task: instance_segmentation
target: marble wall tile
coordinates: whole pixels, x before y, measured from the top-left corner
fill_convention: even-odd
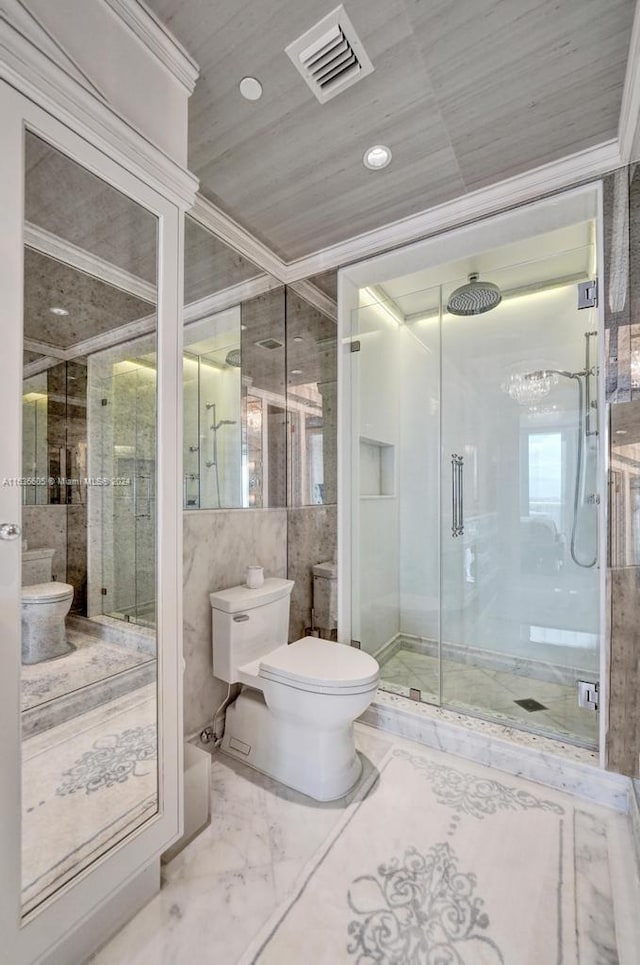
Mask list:
[[[184,551],[183,596],[184,637],[183,644],[186,667],[184,677],[184,726],[186,735],[194,733],[212,720],[215,711],[226,695],[228,685],[213,676],[211,640],[211,612],[208,594],[213,591],[243,583],[247,565],[257,563],[264,566],[266,576],[283,577],[287,576],[287,512],[283,509],[268,510],[233,510],[185,512],[183,516]]]
[[[73,609],[82,613],[86,613],[87,583],[87,509],[85,504],[71,504],[66,507],[67,511],[67,574],[66,581],[74,587],[74,594]]]
[[[611,587],[611,637],[609,723],[607,738],[607,766],[612,770],[635,777],[640,776],[640,717],[638,697],[640,682],[640,566],[630,566],[610,570],[609,576]]]
[[[335,559],[337,551],[337,507],[333,505],[319,505],[288,510],[287,556],[288,577],[296,581],[292,595],[290,617],[290,640],[295,640],[304,635],[305,628],[311,626],[311,609],[313,605],[313,564]]]

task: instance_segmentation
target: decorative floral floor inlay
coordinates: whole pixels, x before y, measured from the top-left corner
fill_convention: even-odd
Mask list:
[[[155,723],[144,727],[136,727],[95,741],[92,750],[85,752],[71,769],[64,772],[62,776],[68,779],[55,789],[58,795],[67,795],[83,789],[88,795],[102,788],[125,782],[131,777],[143,777],[156,767],[157,729]]]
[[[480,820],[501,810],[521,810],[538,809],[560,815],[564,815],[564,808],[555,802],[539,798],[524,788],[510,787],[492,779],[480,778],[471,773],[461,771],[445,765],[439,765],[419,755],[413,755],[402,749],[395,749],[394,756],[406,760],[432,784],[433,792],[439,803],[449,806],[457,812],[458,816],[465,814]]]
[[[477,884],[476,875],[459,871],[457,856],[448,843],[437,843],[423,855],[416,847],[408,847],[402,859],[396,858],[378,867],[378,876],[366,875],[355,878],[348,892],[348,902],[351,909],[359,917],[348,924],[349,939],[347,949],[360,965],[469,965],[481,959],[483,963],[500,965],[505,961],[497,944],[485,933],[490,923],[481,898],[473,895]]]

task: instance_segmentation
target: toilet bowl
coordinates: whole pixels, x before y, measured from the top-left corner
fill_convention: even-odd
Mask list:
[[[73,597],[73,587],[64,583],[51,582],[22,587],[21,617],[22,631],[22,663],[31,664],[63,655],[72,649],[66,638],[65,618],[70,609]]]
[[[70,584],[52,581],[52,565],[54,550],[47,548],[23,551],[22,570],[21,627],[22,633],[22,663],[32,664],[63,655],[73,649],[66,640],[65,618],[71,607],[74,590]]]
[[[238,586],[211,595],[214,674],[224,680],[244,685],[240,695],[227,710],[222,751],[318,801],[338,800],[348,792],[360,776],[361,764],[355,749],[353,722],[372,701],[378,686],[379,666],[372,656],[347,646],[310,636],[286,645],[290,597],[293,581],[269,578],[257,591]]]

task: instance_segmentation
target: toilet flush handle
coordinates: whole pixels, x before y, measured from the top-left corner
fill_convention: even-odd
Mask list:
[[[21,527],[15,523],[4,523],[0,525],[0,539],[10,541],[19,538],[21,534]]]
[[[249,620],[250,618],[248,614],[238,614],[240,615],[235,615],[233,618],[234,622],[245,622]]]

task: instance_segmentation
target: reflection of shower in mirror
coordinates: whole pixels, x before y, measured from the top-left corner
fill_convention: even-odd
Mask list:
[[[229,420],[227,419],[216,421],[216,403],[209,401],[206,405],[206,409],[212,412],[212,422],[209,429],[212,433],[212,452],[211,459],[206,462],[206,467],[215,469],[215,473],[217,500],[217,508],[221,508],[219,471],[218,452],[218,432],[223,426],[236,425],[236,420]]]

